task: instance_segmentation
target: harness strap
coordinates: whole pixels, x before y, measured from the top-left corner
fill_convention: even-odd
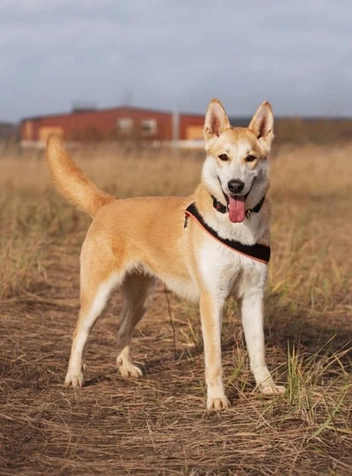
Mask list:
[[[195,203],[193,203],[187,207],[185,211],[185,215],[186,215],[184,227],[186,228],[188,219],[190,217],[196,220],[197,223],[208,233],[219,242],[243,255],[244,255],[262,263],[267,264],[270,259],[270,255],[271,251],[270,246],[267,246],[259,244],[249,245],[245,245],[235,240],[226,239],[219,236],[217,232],[206,223],[196,207]]]

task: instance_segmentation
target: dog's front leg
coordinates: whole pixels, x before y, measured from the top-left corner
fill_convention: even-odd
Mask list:
[[[220,410],[228,407],[229,403],[225,395],[222,377],[221,346],[221,336],[222,314],[223,303],[219,303],[217,298],[208,294],[203,294],[200,298],[200,307],[202,330],[204,347],[205,369],[205,375],[207,387],[207,406],[208,410]]]
[[[250,366],[255,378],[256,384],[262,394],[268,395],[281,394],[285,391],[284,387],[276,385],[267,367],[265,357],[264,331],[263,327],[264,315],[264,306],[263,302],[264,298],[264,290],[260,287],[256,287],[245,291],[240,302],[241,315],[250,362]]]

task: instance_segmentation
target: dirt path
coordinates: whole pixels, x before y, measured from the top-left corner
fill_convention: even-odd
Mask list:
[[[253,380],[249,371],[240,323],[235,316],[234,307],[230,306],[225,317],[223,350],[227,393],[232,405],[229,411],[218,414],[205,412],[205,385],[200,327],[196,309],[170,296],[171,316],[164,288],[159,286],[151,309],[136,331],[134,340],[135,360],[142,363],[145,374],[144,378],[127,380],[118,376],[114,366],[117,318],[121,303],[119,295],[114,295],[106,313],[99,321],[89,341],[86,358],[86,386],[80,390],[66,389],[62,386],[66,370],[73,328],[77,317],[79,237],[75,237],[71,246],[50,246],[46,258],[47,286],[20,301],[1,303],[0,475],[108,475],[112,474],[169,475],[293,475],[352,474],[350,413],[351,403],[351,380],[335,361],[320,375],[317,370],[328,356],[338,354],[350,340],[346,318],[350,296],[336,304],[336,316],[331,308],[319,330],[307,326],[298,333],[290,320],[279,329],[267,328],[268,358],[270,367],[275,369],[279,379],[287,380],[287,341],[302,351],[302,372],[308,374],[310,393],[294,392],[283,398],[268,400],[253,392]],[[334,259],[340,261],[349,255],[350,233],[340,234],[334,245]],[[333,226],[345,224],[345,218],[329,212],[331,227],[319,232],[330,239],[334,238]],[[330,326],[337,323],[340,327],[328,350],[321,351],[321,343],[331,338]],[[340,359],[350,371],[351,352]],[[304,367],[305,358],[316,354],[318,360]],[[347,388],[350,396],[341,399]],[[341,400],[339,410],[335,405]]]

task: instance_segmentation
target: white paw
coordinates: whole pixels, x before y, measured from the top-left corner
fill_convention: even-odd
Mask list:
[[[83,374],[81,371],[78,375],[74,375],[68,372],[65,379],[65,386],[69,387],[70,386],[77,388],[75,387],[82,387],[83,385]]]
[[[274,384],[274,382],[265,382],[261,384],[260,383],[259,388],[260,392],[264,395],[269,396],[274,396],[281,395],[285,393],[285,387]]]
[[[127,363],[129,364],[118,364],[118,370],[121,375],[126,378],[131,377],[137,378],[143,375],[143,374],[142,370],[138,367],[131,363]]]
[[[225,395],[217,397],[208,397],[207,402],[207,409],[209,410],[213,410],[218,411],[223,410],[229,407],[229,402]]]

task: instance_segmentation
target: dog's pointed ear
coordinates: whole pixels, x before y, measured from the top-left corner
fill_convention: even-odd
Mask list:
[[[205,118],[204,128],[203,132],[205,140],[208,140],[214,137],[218,137],[224,130],[230,128],[230,124],[225,110],[222,104],[218,99],[215,98],[210,101]]]
[[[259,141],[269,149],[274,138],[274,118],[272,109],[270,103],[265,100],[259,107],[255,113],[249,125],[249,129],[254,133]]]

